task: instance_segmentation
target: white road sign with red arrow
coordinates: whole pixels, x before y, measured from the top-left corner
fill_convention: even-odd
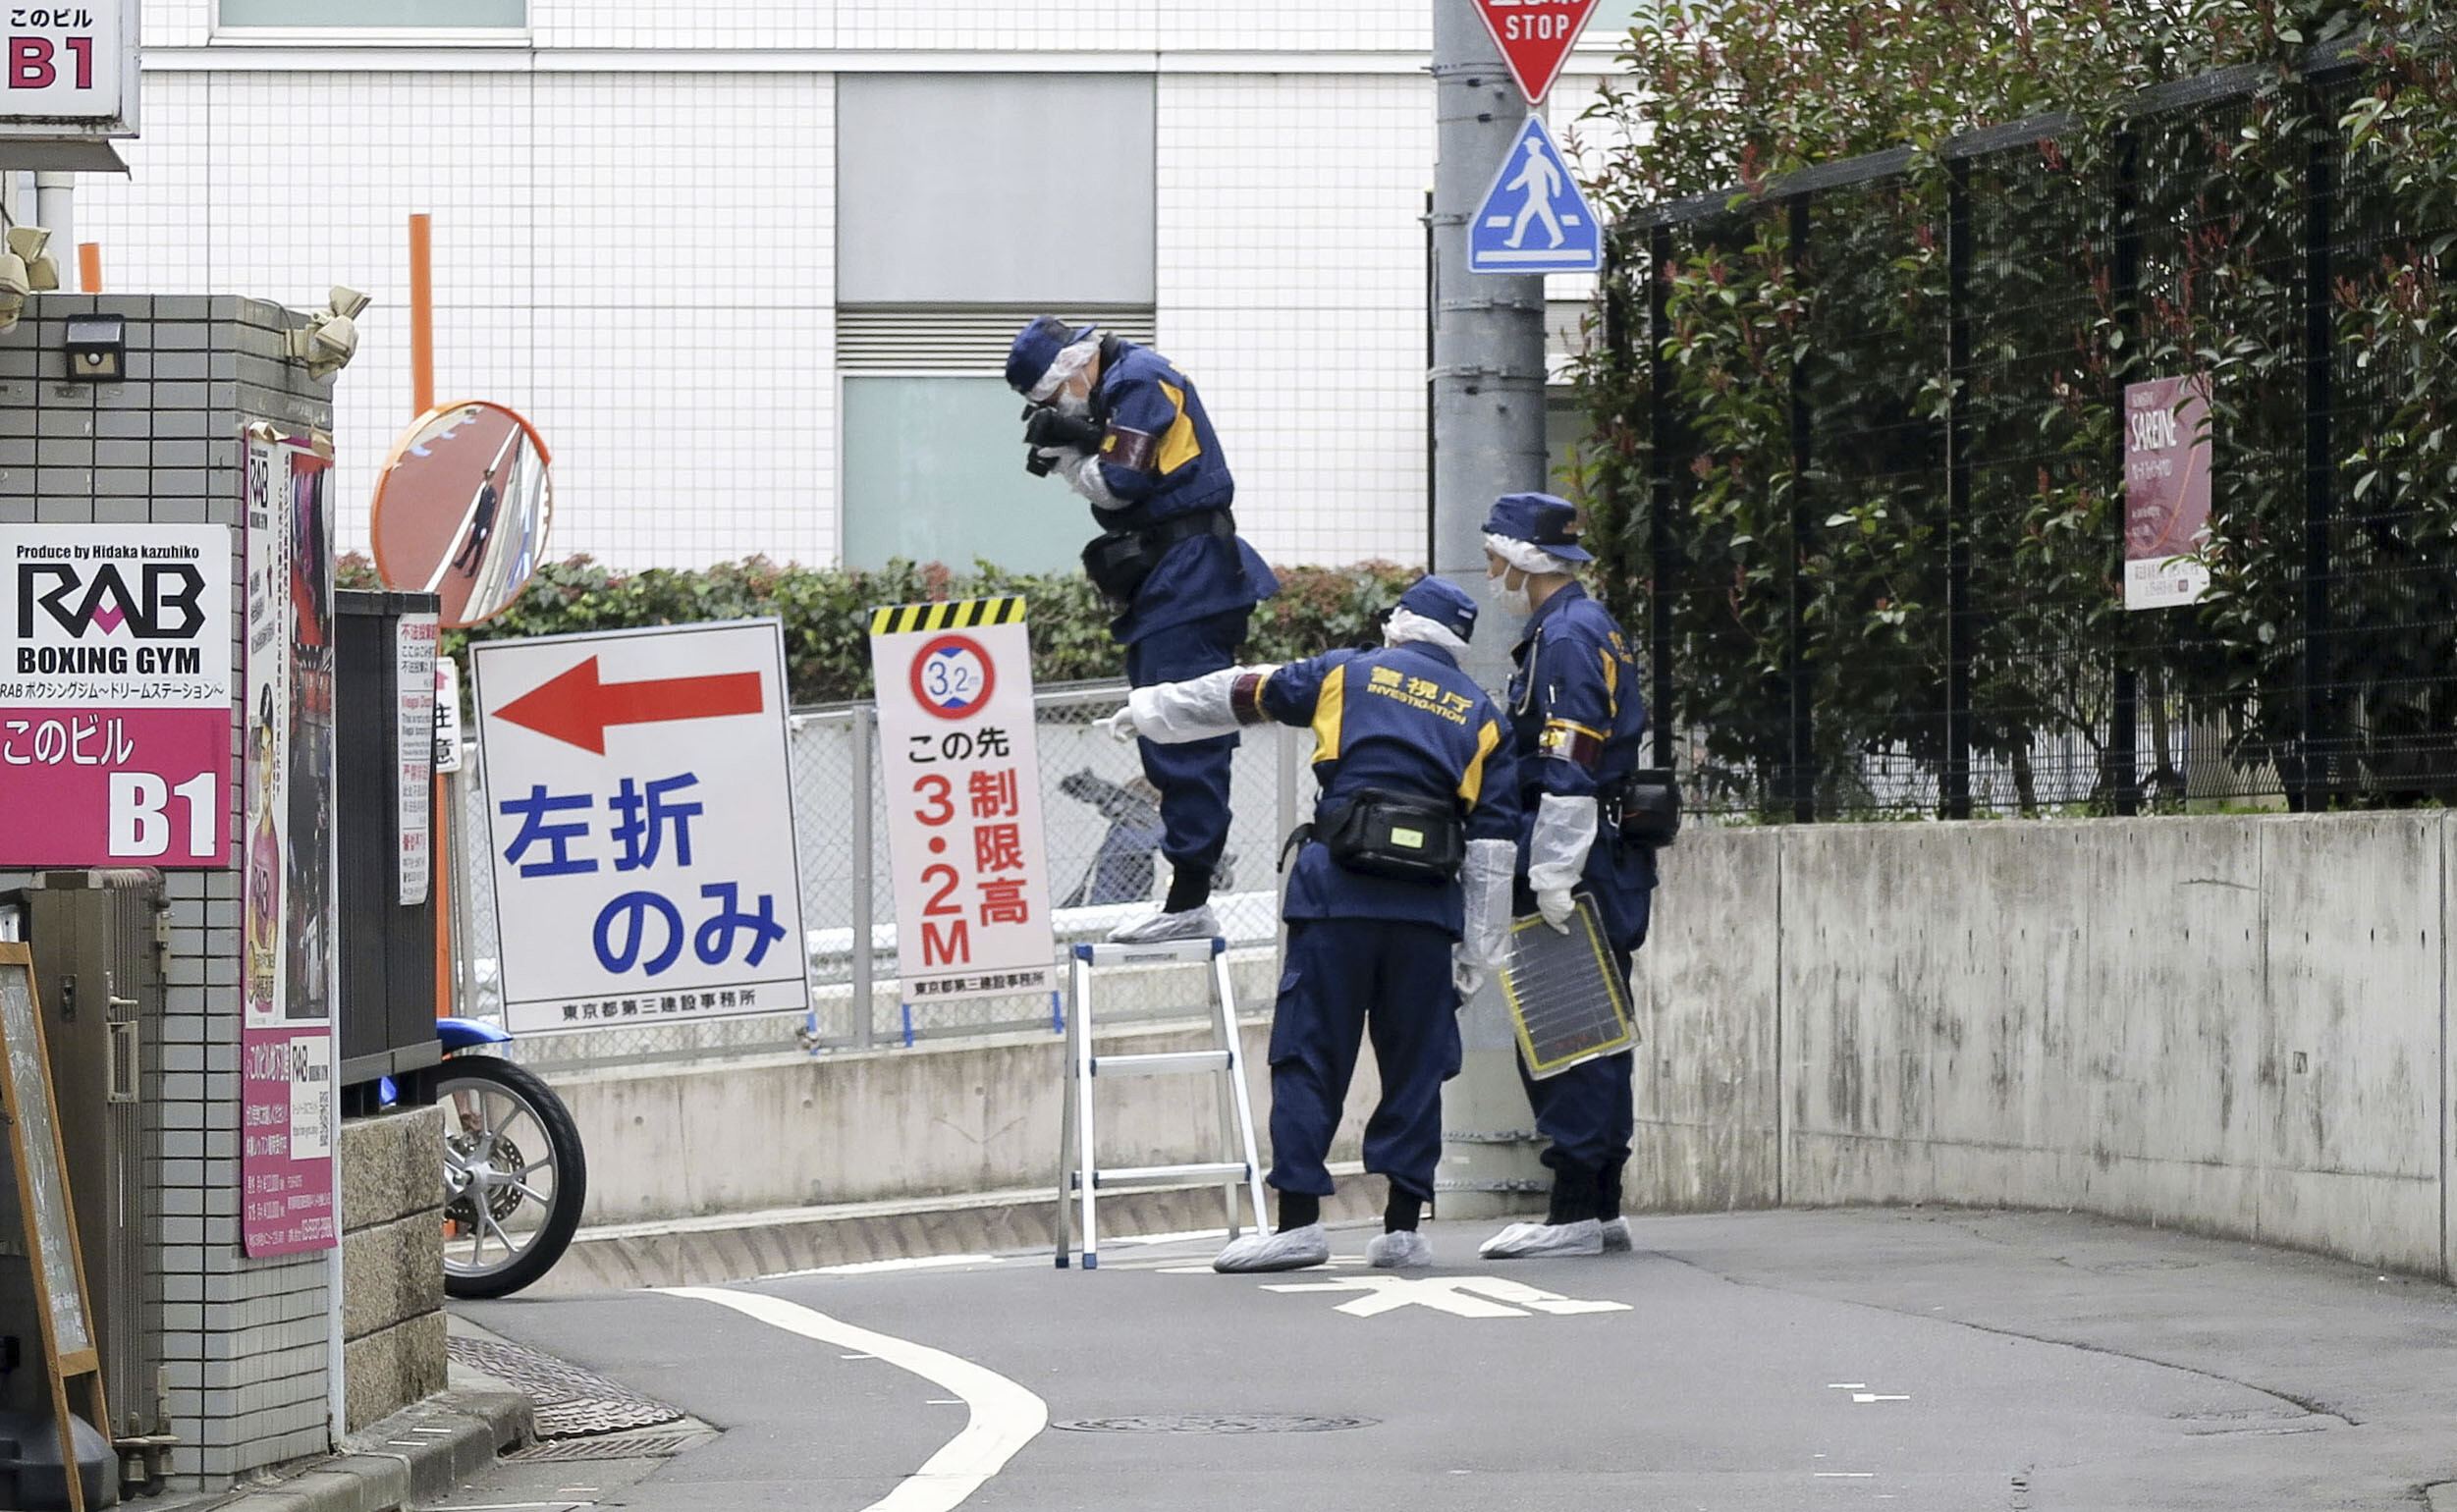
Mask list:
[[[807,1009],[809,1001],[790,780],[782,631],[777,621],[749,621],[589,635],[483,641],[471,646],[479,757],[485,781],[497,903],[499,979],[508,1025],[516,1034],[599,1029]]]

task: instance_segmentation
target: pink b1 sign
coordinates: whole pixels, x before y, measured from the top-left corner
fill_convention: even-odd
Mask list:
[[[0,866],[219,868],[232,863],[230,778],[234,730],[232,534],[224,525],[64,525],[0,526],[0,788],[10,820],[0,828]]]

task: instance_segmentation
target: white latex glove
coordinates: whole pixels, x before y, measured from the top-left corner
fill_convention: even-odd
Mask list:
[[[1119,743],[1132,743],[1140,736],[1131,702],[1106,719],[1099,722],[1099,726]]]
[[[1568,922],[1577,909],[1572,891],[1566,889],[1537,891],[1536,895],[1538,910],[1546,923],[1558,933],[1566,935],[1568,931]]]
[[[1489,968],[1467,962],[1459,957],[1454,946],[1452,969],[1453,985],[1461,1007],[1478,993],[1489,978]]]

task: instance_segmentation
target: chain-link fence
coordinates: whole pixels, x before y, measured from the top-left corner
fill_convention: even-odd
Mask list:
[[[517,1054],[525,1062],[569,1068],[801,1051],[818,1053],[940,1038],[1060,1030],[1065,1003],[1053,993],[907,1004],[901,995],[886,796],[878,776],[875,712],[861,703],[792,713],[790,743],[811,1010],[697,1023],[644,1024],[522,1038]],[[1122,704],[1123,686],[1105,684],[1045,689],[1035,699],[1049,890],[1060,952],[1151,911],[1167,889],[1170,868],[1158,857],[1159,814],[1134,747],[1118,743],[1095,725]],[[1212,901],[1228,947],[1241,1007],[1267,1005],[1278,950],[1278,846],[1311,809],[1310,733],[1267,724],[1244,732],[1232,772],[1233,824]],[[471,747],[469,764],[453,779],[460,821],[452,869],[460,1000],[466,1015],[499,1015],[495,971],[498,937],[484,783]],[[1102,1024],[1198,1017],[1210,1010],[1208,968],[1172,966],[1103,974],[1096,1005]]]

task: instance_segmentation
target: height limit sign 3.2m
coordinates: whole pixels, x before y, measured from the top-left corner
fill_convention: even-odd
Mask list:
[[[1540,116],[1529,116],[1469,226],[1466,260],[1470,272],[1520,275],[1598,271],[1603,261],[1603,232],[1558,147]]]

